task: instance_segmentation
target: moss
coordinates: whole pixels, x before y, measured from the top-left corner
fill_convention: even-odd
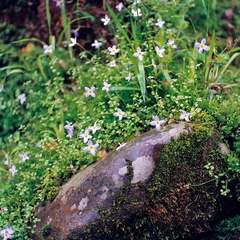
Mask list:
[[[107,239],[122,240],[127,239],[142,240],[146,239],[171,240],[205,231],[210,223],[216,216],[220,210],[219,206],[219,191],[214,181],[212,181],[207,169],[203,166],[210,162],[215,166],[216,173],[221,172],[224,167],[224,162],[218,149],[218,136],[209,128],[196,124],[192,126],[194,130],[191,135],[183,134],[176,140],[172,140],[170,144],[163,147],[160,153],[156,168],[150,180],[146,183],[128,185],[122,188],[122,192],[116,199],[111,208],[101,209],[100,213],[102,218],[91,225],[84,233],[72,235],[71,239]],[[128,169],[131,175],[131,164]]]

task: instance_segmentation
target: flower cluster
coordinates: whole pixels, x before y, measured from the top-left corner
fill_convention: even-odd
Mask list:
[[[66,121],[67,124],[63,127],[67,130],[67,134],[66,137],[68,138],[72,138],[74,131],[74,127],[76,127],[76,125],[71,123],[68,121]]]

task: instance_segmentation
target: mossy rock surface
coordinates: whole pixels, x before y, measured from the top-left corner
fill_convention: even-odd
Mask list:
[[[221,210],[221,199],[218,188],[205,167],[209,162],[214,165],[216,174],[222,172],[225,167],[223,158],[218,147],[219,140],[217,134],[210,129],[202,126],[180,123],[170,125],[160,132],[153,130],[128,143],[120,152],[113,152],[101,163],[96,164],[81,172],[67,183],[54,202],[41,209],[38,215],[42,221],[38,226],[38,231],[48,223],[51,227],[51,232],[44,239],[84,239],[118,240],[131,239],[135,240],[154,239],[165,240],[188,236],[206,231],[211,223],[218,215]],[[36,235],[32,239],[41,239],[41,235]],[[69,209],[70,215],[66,212],[66,205]],[[141,171],[145,174],[141,176]]]

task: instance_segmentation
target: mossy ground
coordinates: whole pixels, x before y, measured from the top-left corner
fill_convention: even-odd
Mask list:
[[[210,163],[214,164],[216,174],[222,172],[225,166],[224,165],[223,157],[218,149],[218,135],[211,129],[194,123],[192,135],[183,134],[176,140],[172,140],[170,144],[165,146],[160,153],[159,160],[152,178],[145,184],[137,184],[126,186],[122,189],[122,194],[115,201],[111,209],[101,209],[102,219],[89,227],[84,234],[74,234],[69,239],[104,239],[132,239],[136,240],[151,239],[165,240],[170,239],[176,239],[205,231],[221,209],[220,196],[216,183],[209,174],[208,170],[204,166]]]

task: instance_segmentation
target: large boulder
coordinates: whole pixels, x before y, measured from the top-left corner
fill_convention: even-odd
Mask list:
[[[36,233],[32,238],[36,240],[43,239],[65,240],[70,239],[150,239],[168,239],[174,239],[178,237],[205,231],[211,221],[215,219],[220,209],[218,188],[205,167],[208,163],[214,164],[216,172],[221,172],[222,160],[216,146],[217,136],[208,129],[197,125],[194,127],[189,124],[179,123],[169,125],[162,131],[152,130],[132,140],[120,149],[112,152],[105,158],[79,172],[74,176],[63,186],[55,200],[43,207],[38,207],[37,216],[40,220],[37,224]]]

